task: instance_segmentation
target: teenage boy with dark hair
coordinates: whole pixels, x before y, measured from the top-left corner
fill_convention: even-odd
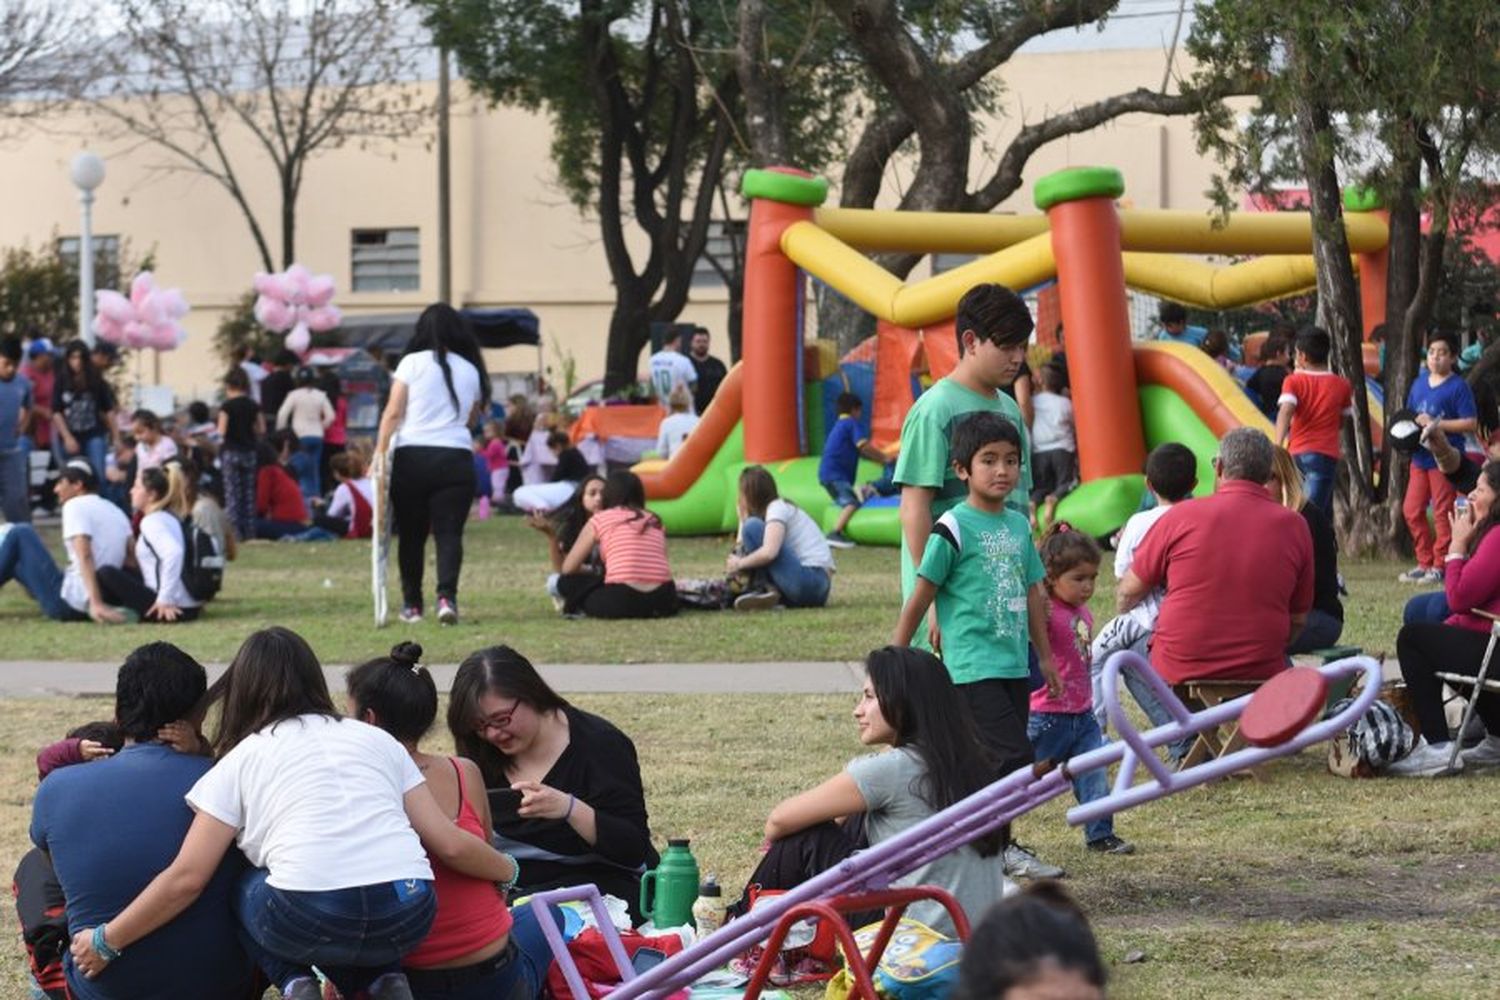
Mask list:
[[[860,456],[883,464],[887,457],[872,446],[861,424],[862,400],[856,393],[844,392],[837,399],[838,418],[826,437],[819,465],[818,481],[841,510],[836,524],[826,537],[830,546],[849,549],[855,544],[843,532],[862,502],[854,484]]]
[[[1417,567],[1400,574],[1400,581],[1416,583],[1441,583],[1443,576],[1441,562],[1448,548],[1452,530],[1449,518],[1457,492],[1427,449],[1414,450],[1402,511],[1416,549]],[[1434,424],[1456,449],[1462,452],[1466,435],[1477,429],[1477,407],[1470,386],[1453,371],[1459,353],[1455,334],[1436,330],[1427,337],[1427,370],[1418,374],[1407,395],[1406,407],[1416,413],[1415,421],[1425,429]],[[1427,509],[1430,502],[1436,529],[1435,539],[1427,519]]]
[[[1352,415],[1352,388],[1347,380],[1328,369],[1331,344],[1328,332],[1310,325],[1298,333],[1295,346],[1297,370],[1286,377],[1282,384],[1274,441],[1287,447],[1303,477],[1308,499],[1323,512],[1331,523],[1333,519],[1333,493],[1340,448],[1340,427],[1345,416]]]
[[[191,716],[207,688],[204,668],[176,646],[159,641],[140,647],[128,656],[117,674],[115,718],[125,737],[125,746],[113,756],[86,766],[55,770],[37,789],[29,834],[36,847],[49,853],[64,894],[69,931],[93,927],[95,947],[107,939],[107,925],[176,857],[194,817],[184,795],[212,765],[212,759],[179,752],[159,740],[163,728]],[[195,903],[163,927],[110,959],[108,974],[87,980],[70,960],[65,963],[70,995],[81,1000],[112,1000],[148,996],[204,996],[238,1000],[249,996],[253,969],[240,944],[232,902],[236,879],[245,867],[239,851],[230,850]]]
[[[1201,348],[1208,332],[1204,327],[1190,326],[1187,322],[1187,312],[1184,306],[1175,302],[1163,302],[1159,310],[1160,332],[1158,336],[1159,340],[1181,343]]]
[[[993,283],[976,285],[959,302],[954,321],[959,357],[953,371],[924,391],[908,412],[901,431],[901,448],[893,479],[900,489],[902,604],[912,596],[920,563],[936,520],[968,497],[968,486],[959,476],[949,451],[953,433],[960,421],[974,412],[993,412],[1014,425],[1018,436],[1019,477],[1003,503],[1029,521],[1029,498],[1032,488],[1029,435],[1018,403],[1000,390],[1014,380],[1024,360],[1034,321],[1024,301],[1011,289]],[[970,702],[979,731],[1002,729],[1018,718],[1024,733],[1024,711],[1029,710],[1029,691],[1016,704],[1003,696]],[[1006,850],[1007,873],[1029,877],[1059,877],[1063,870],[1042,862],[1013,842]],[[912,644],[944,652],[938,618],[932,614],[926,629],[917,628]]]

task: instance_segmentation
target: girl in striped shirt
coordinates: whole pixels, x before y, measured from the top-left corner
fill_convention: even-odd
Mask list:
[[[676,614],[677,595],[667,557],[665,532],[659,519],[645,509],[644,487],[638,476],[625,470],[612,473],[605,480],[600,510],[587,522],[563,562],[563,578],[580,570],[597,542],[604,565],[603,581],[571,593],[564,593],[566,614],[580,614],[602,618],[656,618]]]

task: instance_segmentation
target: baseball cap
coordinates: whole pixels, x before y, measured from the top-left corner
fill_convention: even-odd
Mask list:
[[[32,340],[28,348],[28,356],[32,358],[38,357],[44,354],[53,354],[57,352],[54,344],[48,337],[38,337]]]

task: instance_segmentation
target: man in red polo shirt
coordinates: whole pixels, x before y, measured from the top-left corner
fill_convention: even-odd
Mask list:
[[[1211,678],[1243,680],[1269,677],[1286,667],[1285,647],[1302,627],[1313,598],[1313,546],[1304,518],[1273,500],[1264,485],[1271,475],[1273,446],[1259,430],[1239,427],[1222,438],[1216,465],[1218,480],[1215,495],[1178,504],[1153,526],[1136,552],[1130,570],[1117,586],[1117,603],[1123,613],[1158,585],[1167,587],[1149,654],[1154,667],[1169,684]]]

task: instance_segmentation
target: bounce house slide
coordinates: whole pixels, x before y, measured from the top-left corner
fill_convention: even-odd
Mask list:
[[[1271,435],[1273,427],[1232,377],[1199,349],[1173,342],[1135,344],[1133,353],[1143,431],[1149,449],[1171,440],[1188,446],[1199,459],[1199,495],[1212,491],[1214,476],[1211,463],[1221,437],[1236,426],[1254,426]],[[635,466],[645,485],[651,506],[673,535],[728,533],[736,527],[736,479],[744,466],[741,368],[733,367],[698,427],[669,462],[649,461]],[[1102,538],[1116,531],[1140,506],[1144,493],[1144,476],[1113,477],[1082,485],[1060,503],[1057,515],[1089,534]],[[827,529],[839,513],[817,480],[818,456],[814,455],[767,464],[784,496],[806,510]],[[867,503],[850,522],[849,536],[864,544],[899,545],[900,531],[896,498]],[[861,461],[859,481],[872,481],[882,473],[878,464]]]

